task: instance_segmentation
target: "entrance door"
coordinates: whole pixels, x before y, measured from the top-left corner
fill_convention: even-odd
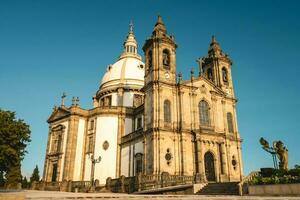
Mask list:
[[[204,156],[205,168],[205,173],[207,181],[216,181],[215,172],[214,161],[214,157],[212,153],[210,152],[206,152]]]
[[[53,164],[52,168],[53,166],[52,173],[52,182],[55,182],[57,177],[57,163]]]

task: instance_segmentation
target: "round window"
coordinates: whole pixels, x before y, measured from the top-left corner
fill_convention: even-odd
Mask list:
[[[108,141],[104,141],[102,147],[103,145],[103,149],[106,150],[109,148],[109,144]]]

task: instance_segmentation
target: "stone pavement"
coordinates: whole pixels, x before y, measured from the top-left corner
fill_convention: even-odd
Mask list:
[[[249,200],[285,200],[289,199],[294,200],[300,200],[300,197],[267,197],[245,196],[222,196],[200,195],[137,195],[110,193],[71,193],[67,192],[45,191],[24,190],[20,191],[0,191],[0,200],[13,200],[32,199],[36,200],[40,199],[44,200],[57,199],[99,199],[99,200],[103,199],[107,200],[111,199],[118,200],[141,200],[145,199],[146,200],[152,199],[161,200],[159,199],[166,200],[203,200],[244,200],[242,199]]]

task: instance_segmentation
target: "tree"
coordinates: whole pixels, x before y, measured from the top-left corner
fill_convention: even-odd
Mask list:
[[[20,119],[16,119],[16,115],[15,112],[7,111],[0,109],[0,172],[4,172],[7,180],[7,184],[17,186],[17,183],[21,183],[21,162],[27,152],[26,149],[27,144],[31,141],[30,138],[30,130],[29,126],[24,121]]]
[[[3,188],[5,184],[6,181],[5,180],[3,171],[0,171],[0,188]]]
[[[27,181],[26,175],[22,180],[22,187],[23,189],[27,189],[29,186],[28,179]]]
[[[36,166],[33,171],[32,176],[31,175],[30,179],[31,184],[33,181],[38,181],[36,182],[40,181],[40,178],[38,166],[36,164]]]
[[[20,184],[22,180],[21,169],[21,165],[20,161],[15,161],[17,162],[13,164],[7,172],[6,174],[7,184],[6,182],[7,186],[5,186],[9,189],[21,189],[19,185],[19,182]]]

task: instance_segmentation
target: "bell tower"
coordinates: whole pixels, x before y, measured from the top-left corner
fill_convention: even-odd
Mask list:
[[[147,39],[143,47],[145,54],[145,62],[146,66],[145,77],[145,85],[153,81],[160,81],[172,84],[176,83],[176,51],[177,45],[176,45],[174,37],[167,34],[166,28],[162,20],[161,16],[158,16],[158,18],[151,36],[149,39]]]
[[[160,154],[163,152],[171,151],[171,146],[170,148],[163,145],[160,142],[164,136],[172,132],[174,127],[173,126],[177,120],[176,109],[176,50],[177,46],[174,37],[167,34],[167,31],[160,15],[158,18],[151,36],[145,42],[143,49],[145,56],[145,71],[144,88],[143,88],[145,96],[144,111],[144,131],[146,136],[144,141],[146,148],[145,152],[146,152],[144,163],[145,169],[145,173],[150,174],[160,174],[164,168],[165,162]]]
[[[222,89],[226,94],[234,98],[234,94],[232,78],[231,71],[232,62],[230,58],[227,54],[223,52],[220,46],[215,37],[216,36],[212,36],[212,38],[208,52],[208,56],[199,59],[200,69],[201,75],[205,77],[212,82],[218,87]]]

